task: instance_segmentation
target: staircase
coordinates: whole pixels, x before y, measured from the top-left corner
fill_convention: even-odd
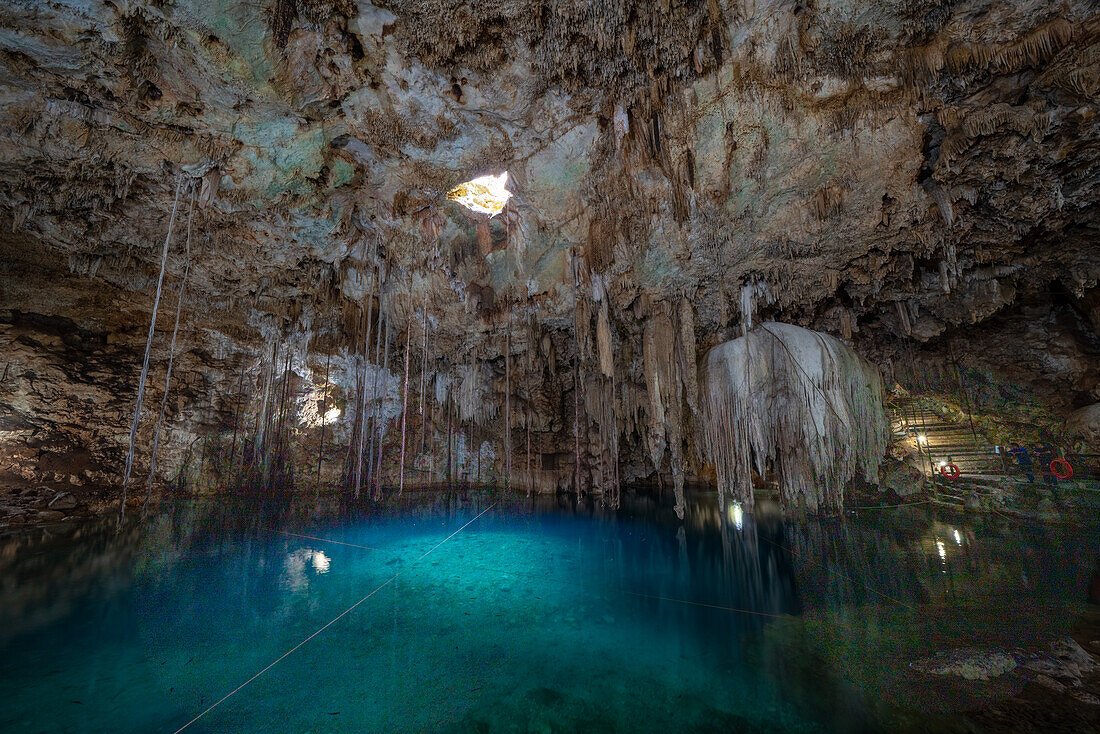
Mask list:
[[[907,397],[896,400],[891,408],[891,424],[896,440],[908,439],[918,451],[922,470],[941,478],[940,465],[952,463],[958,467],[962,478],[1000,477],[1015,474],[1016,463],[1014,458],[998,451],[986,437],[976,431],[969,422],[957,423],[944,418],[936,411],[933,399],[922,397]]]

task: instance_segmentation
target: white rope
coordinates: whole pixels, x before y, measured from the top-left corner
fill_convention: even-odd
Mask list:
[[[129,448],[124,471],[119,516],[119,524],[124,521],[129,478],[132,470],[136,439],[149,365],[151,346],[154,334],[170,242],[179,202],[179,196],[183,181],[180,177],[177,184],[170,220],[162,252],[161,265],[148,335],[142,370],[140,375],[137,400],[129,438]]]
[[[231,691],[178,729],[173,734],[179,734],[276,665],[373,596],[383,588],[397,579],[401,572],[399,571],[383,582],[362,598],[297,644],[236,688]],[[492,509],[498,502],[494,502],[465,524],[442,541],[415,560],[419,561],[426,557]]]
[[[195,199],[195,188],[192,184],[187,224],[185,270],[180,285],[178,296],[174,327],[171,341],[165,382],[165,386],[155,431],[149,473],[147,480],[146,495],[143,507],[144,512],[150,500],[155,473],[162,424],[165,416],[174,362],[174,356],[182,308],[182,303],[188,280],[191,261],[191,241],[193,210]]]

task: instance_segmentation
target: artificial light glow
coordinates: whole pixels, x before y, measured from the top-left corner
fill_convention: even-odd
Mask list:
[[[957,545],[961,546],[962,544],[961,536],[958,530],[956,528],[953,532],[955,541]]]
[[[938,467],[942,469],[943,467],[947,466],[947,462],[945,461],[940,461],[938,465]]]
[[[315,570],[319,573],[324,573],[329,570],[331,563],[330,559],[321,551],[314,551],[312,555],[312,564]]]
[[[946,550],[945,545],[943,541],[937,540],[936,542],[937,550],[941,560],[946,560]]]
[[[741,530],[743,527],[743,511],[740,503],[734,502],[731,507],[730,513],[737,530]]]
[[[925,434],[917,434],[917,443],[921,445],[927,445],[927,438]]]
[[[325,412],[323,418],[325,423],[330,423],[336,420],[341,414],[341,409],[338,407],[334,407]]]
[[[496,176],[490,175],[479,177],[457,186],[446,195],[448,199],[455,201],[476,212],[487,214],[491,217],[501,212],[513,194],[507,190],[508,173],[504,172]]]

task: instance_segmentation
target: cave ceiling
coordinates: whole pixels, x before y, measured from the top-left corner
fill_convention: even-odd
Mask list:
[[[614,317],[644,303],[687,298],[696,306],[700,348],[737,334],[742,286],[762,283],[774,316],[827,332],[934,337],[949,326],[983,320],[1024,292],[1056,281],[1073,295],[1093,289],[1100,275],[1096,238],[1100,143],[1096,104],[1100,83],[1100,22],[1091,3],[894,0],[883,2],[516,0],[473,4],[451,0],[340,0],[13,2],[0,8],[0,239],[8,290],[41,291],[33,272],[141,297],[105,312],[100,298],[71,296],[72,317],[109,325],[112,318],[145,319],[177,185],[186,181],[179,211],[195,206],[189,303],[194,331],[258,343],[275,338],[350,339],[349,311],[383,277],[382,309],[398,331],[426,304],[440,360],[500,355],[499,324],[533,318],[549,328],[572,329],[575,281],[607,293]],[[513,199],[492,219],[446,198],[451,188],[474,177],[507,171]],[[168,262],[169,279],[179,279],[185,264],[178,241]]]

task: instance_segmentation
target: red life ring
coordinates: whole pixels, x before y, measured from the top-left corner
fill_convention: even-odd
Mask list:
[[[957,480],[960,476],[960,469],[955,463],[949,463],[940,466],[940,473],[945,477],[951,480]]]
[[[1070,479],[1073,475],[1073,469],[1070,463],[1065,458],[1056,458],[1050,462],[1050,468],[1055,477],[1059,479]]]

